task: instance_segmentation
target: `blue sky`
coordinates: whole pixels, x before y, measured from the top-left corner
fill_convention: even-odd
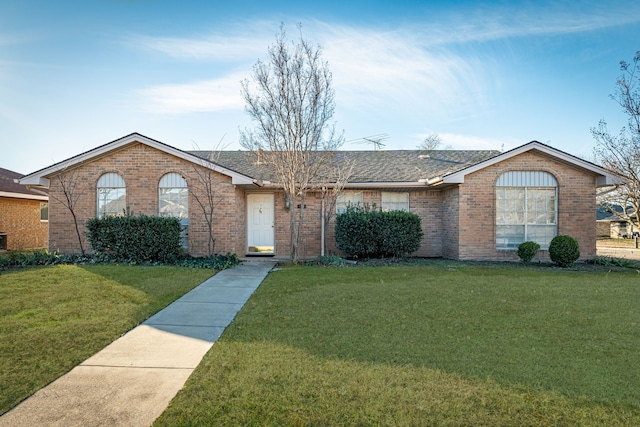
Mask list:
[[[320,46],[333,74],[336,97],[335,120],[348,141],[376,134],[388,134],[387,149],[413,149],[427,135],[434,132],[455,149],[510,149],[535,139],[580,157],[589,156],[595,143],[589,131],[604,117],[615,132],[626,123],[620,107],[608,97],[614,91],[620,60],[630,61],[640,46],[640,3],[627,1],[493,1],[343,1],[187,1],[125,0],[43,1],[21,0],[0,3],[0,167],[27,174],[135,131],[182,149],[210,149],[221,145],[238,150],[239,128],[251,126],[240,93],[240,80],[250,77],[253,64],[265,55],[282,21],[291,37],[297,36],[296,23],[302,23],[304,36]],[[343,149],[371,149],[367,145],[347,144]]]

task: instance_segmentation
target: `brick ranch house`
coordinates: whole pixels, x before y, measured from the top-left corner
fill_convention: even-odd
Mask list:
[[[566,234],[578,239],[583,260],[596,256],[595,188],[618,183],[617,177],[598,166],[538,142],[534,141],[506,152],[490,151],[337,151],[335,161],[354,159],[355,165],[353,175],[338,200],[338,210],[348,203],[374,204],[384,209],[405,209],[421,216],[424,235],[420,249],[412,255],[426,257],[443,257],[466,260],[517,260],[515,249],[522,241],[535,240],[545,249],[555,234]],[[49,208],[49,247],[65,253],[80,252],[71,215],[56,199],[61,195],[58,173],[73,174],[83,193],[76,210],[82,226],[87,219],[105,214],[121,214],[125,208],[134,214],[179,216],[189,232],[184,244],[193,256],[207,253],[208,232],[204,217],[193,196],[203,195],[197,172],[212,171],[218,203],[214,212],[215,252],[289,257],[289,209],[305,209],[305,225],[299,252],[305,258],[338,253],[331,224],[323,247],[322,212],[325,206],[320,191],[309,193],[304,207],[287,205],[282,191],[253,153],[242,151],[209,152],[180,150],[137,133],[133,133],[23,177],[19,183],[47,188],[52,196]]]
[[[30,189],[15,182],[24,175],[6,169],[0,168],[0,251],[30,249],[47,247],[48,229],[48,197],[46,192]]]

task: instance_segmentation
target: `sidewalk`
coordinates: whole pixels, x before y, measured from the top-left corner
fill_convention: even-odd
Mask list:
[[[640,261],[640,249],[631,248],[611,247],[607,247],[597,246],[597,256],[620,258],[636,261]]]
[[[101,351],[0,417],[0,426],[149,426],[162,413],[215,342],[276,263],[272,261],[245,261],[240,267],[220,272]]]

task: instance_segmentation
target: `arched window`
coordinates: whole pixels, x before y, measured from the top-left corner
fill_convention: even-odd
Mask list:
[[[104,173],[99,179],[97,185],[97,216],[100,218],[104,216],[115,215],[124,215],[126,210],[126,187],[124,179],[116,173]]]
[[[539,171],[512,171],[501,174],[496,185],[496,245],[498,249],[516,249],[520,243],[527,241],[536,241],[543,249],[547,249],[553,237],[557,236],[557,181],[550,173]]]
[[[186,181],[180,174],[174,173],[168,173],[162,177],[159,183],[159,216],[169,216],[179,218],[182,225],[182,229],[181,238],[183,247],[187,248],[188,238],[188,190]]]

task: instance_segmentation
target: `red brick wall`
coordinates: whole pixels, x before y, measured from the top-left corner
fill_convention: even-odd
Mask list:
[[[490,260],[518,260],[514,250],[497,250],[495,239],[495,183],[500,175],[508,171],[544,171],[553,175],[558,183],[558,233],[572,236],[578,240],[582,259],[593,258],[596,254],[595,191],[595,176],[577,169],[559,161],[530,152],[527,152],[466,176],[464,183],[459,186],[459,259]],[[541,251],[539,256],[543,259],[548,259],[547,251]]]
[[[442,256],[449,258],[456,259],[459,257],[459,225],[460,219],[459,204],[460,196],[458,187],[454,187],[448,189],[442,190],[442,218],[442,248],[443,246]]]
[[[48,221],[40,221],[40,207],[41,201],[36,200],[0,197],[0,232],[7,234],[7,250],[17,250],[39,248],[46,248],[48,237]]]
[[[193,192],[203,195],[201,185],[194,168],[199,166],[142,144],[133,144],[109,155],[78,166],[71,170],[67,171],[67,175],[75,174],[78,187],[82,194],[78,202],[76,210],[85,249],[90,249],[84,235],[86,228],[84,224],[87,219],[95,217],[97,213],[96,190],[97,181],[104,173],[111,172],[117,173],[125,180],[127,205],[132,214],[158,215],[158,183],[165,173],[179,173],[186,179],[189,190],[189,252],[194,255],[206,255],[208,235],[203,215],[193,196]],[[237,252],[242,253],[246,234],[245,225],[244,191],[231,184],[231,178],[214,172],[213,179],[215,183],[216,195],[219,200],[215,213],[214,227],[216,239],[215,253]],[[79,253],[80,249],[71,214],[64,206],[54,199],[63,196],[58,178],[51,177],[50,200],[51,200],[49,212],[51,230],[49,246],[52,250],[58,249],[64,253]]]
[[[413,255],[429,257],[441,256],[464,259],[517,259],[514,251],[495,250],[495,182],[502,173],[513,170],[545,170],[557,178],[559,186],[559,233],[570,235],[578,239],[583,259],[595,256],[595,177],[558,161],[532,153],[525,153],[513,158],[468,175],[462,185],[439,190],[422,189],[409,191],[409,210],[421,216],[424,235],[421,248]],[[189,251],[195,255],[204,255],[207,251],[207,229],[202,213],[194,200],[193,193],[202,194],[193,164],[142,144],[134,144],[111,154],[79,166],[69,173],[76,173],[78,186],[84,192],[77,208],[81,234],[85,232],[84,222],[96,215],[96,185],[101,174],[114,171],[122,176],[127,186],[127,205],[133,214],[158,215],[158,182],[165,173],[176,172],[184,176],[189,187],[189,214],[190,218]],[[247,223],[245,190],[231,184],[231,178],[215,173],[216,193],[220,201],[216,209],[214,224],[216,239],[215,253],[231,252],[244,255],[246,250]],[[50,196],[50,226],[49,247],[64,252],[80,252],[71,216],[67,209]],[[301,257],[312,258],[321,254],[321,223],[322,201],[319,193],[311,192],[305,200],[305,228],[301,237],[299,253]],[[290,251],[289,210],[285,209],[283,192],[264,189],[274,193],[275,252],[278,257],[289,257]],[[381,190],[365,190],[362,197],[365,204],[381,206]],[[325,254],[337,254],[333,219],[328,229]],[[57,180],[52,176],[51,195],[62,197]]]
[[[320,192],[311,192],[307,194],[304,202],[303,223],[303,231],[300,237],[298,253],[300,258],[312,258],[320,256],[321,250],[321,216],[322,202]],[[284,193],[280,191],[275,192],[274,200],[275,208],[274,214],[275,238],[275,254],[280,257],[290,257],[290,213],[293,212],[297,222],[299,211],[298,205],[302,205],[299,198],[294,207],[292,205],[290,209],[285,209],[284,204]]]
[[[438,257],[442,256],[443,250],[442,229],[443,225],[442,212],[442,194],[440,191],[426,190],[409,192],[409,202],[410,212],[417,214],[421,219],[422,229],[424,233],[420,249],[412,255],[414,256],[429,257]]]

